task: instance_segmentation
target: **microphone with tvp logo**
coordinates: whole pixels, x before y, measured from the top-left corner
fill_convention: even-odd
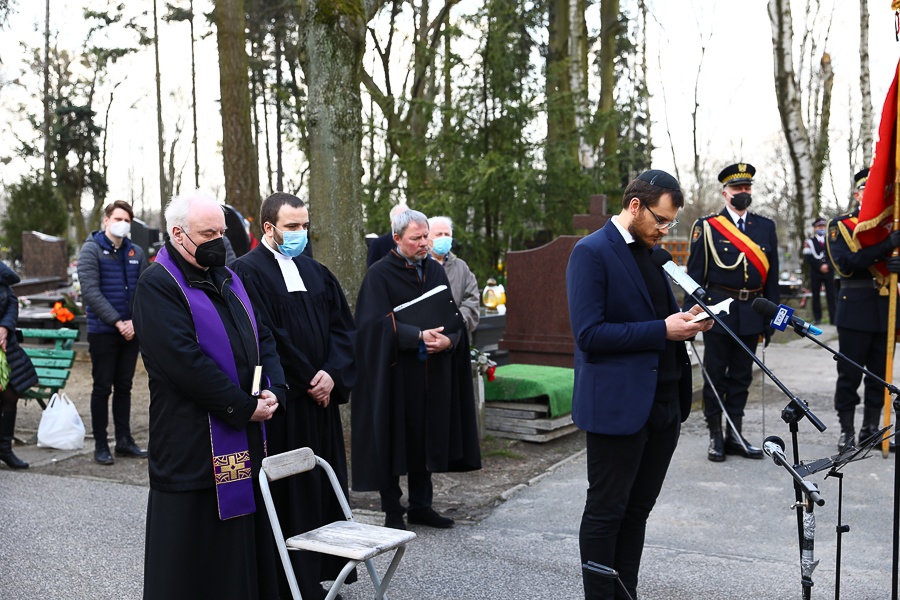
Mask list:
[[[776,305],[765,298],[759,297],[752,302],[752,308],[765,317],[771,319],[770,326],[784,332],[788,324],[806,333],[817,335],[822,334],[822,330],[804,321],[798,317],[794,316],[794,309],[782,304]]]

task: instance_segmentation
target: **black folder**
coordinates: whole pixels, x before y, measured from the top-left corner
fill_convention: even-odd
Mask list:
[[[432,329],[443,326],[445,334],[454,332],[463,328],[464,321],[453,299],[449,288],[445,285],[440,285],[411,301],[394,308],[395,318],[402,323],[415,326],[422,330]]]

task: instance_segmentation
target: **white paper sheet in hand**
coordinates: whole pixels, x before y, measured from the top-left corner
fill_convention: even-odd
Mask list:
[[[733,301],[733,298],[727,298],[719,303],[708,308],[715,314],[719,314],[724,313],[729,315],[730,305]],[[691,323],[700,321],[709,318],[709,313],[702,311],[689,321]]]

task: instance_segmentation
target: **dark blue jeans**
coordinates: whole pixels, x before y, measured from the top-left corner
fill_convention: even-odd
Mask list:
[[[131,441],[130,417],[131,391],[139,349],[139,344],[136,336],[129,341],[119,334],[89,334],[88,338],[92,367],[93,386],[91,397],[91,422],[96,447],[108,447],[109,397],[112,391],[112,409],[116,441]]]

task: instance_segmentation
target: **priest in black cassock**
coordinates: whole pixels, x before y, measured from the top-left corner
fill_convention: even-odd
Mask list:
[[[165,211],[169,240],[140,279],[134,296],[133,321],[149,378],[150,414],[148,459],[150,488],[147,507],[143,600],[194,600],[201,597],[222,600],[274,600],[278,598],[275,545],[258,484],[258,474],[264,454],[265,429],[260,423],[270,420],[284,399],[284,376],[270,331],[261,323],[241,281],[225,266],[224,217],[221,206],[212,197],[197,194],[174,198]],[[262,390],[253,388],[257,370]]]
[[[420,211],[409,210],[396,216],[391,224],[396,248],[370,267],[361,286],[356,306],[356,321],[359,332],[356,356],[359,376],[353,391],[351,439],[353,461],[352,486],[355,491],[380,491],[386,526],[405,530],[404,512],[410,523],[442,528],[452,527],[453,520],[436,512],[432,507],[433,493],[431,473],[474,470],[481,467],[474,402],[472,374],[467,336],[463,330],[444,331],[442,327],[421,330],[396,318],[393,309],[448,281],[442,265],[429,258],[428,220]],[[408,474],[408,509],[401,504],[402,493],[398,479]]]
[[[264,236],[257,247],[237,260],[234,265],[263,321],[273,332],[289,388],[285,411],[276,415],[268,424],[268,448],[271,455],[308,446],[332,466],[347,494],[347,464],[339,405],[347,402],[356,377],[354,354],[356,331],[352,314],[337,278],[324,266],[303,254],[309,227],[309,213],[303,201],[294,195],[278,192],[268,197],[262,204],[260,215]],[[286,538],[345,518],[324,471],[317,469],[305,474],[271,483],[272,493]],[[337,577],[346,561],[315,553],[290,552],[303,598],[324,598],[325,592],[320,583]],[[282,597],[291,596],[286,580],[281,576]],[[356,579],[352,573],[348,582]]]

